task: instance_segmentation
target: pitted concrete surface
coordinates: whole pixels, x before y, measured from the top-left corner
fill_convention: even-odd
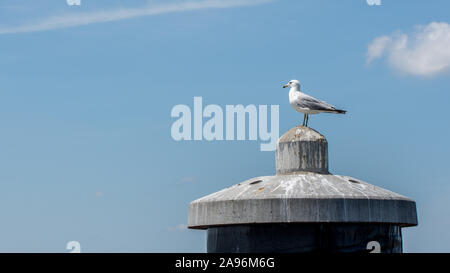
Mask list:
[[[299,126],[292,128],[285,133],[279,138],[278,143],[286,142],[305,141],[326,141],[325,137],[323,135],[311,128],[302,126]]]

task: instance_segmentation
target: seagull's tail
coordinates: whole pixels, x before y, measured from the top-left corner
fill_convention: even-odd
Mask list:
[[[339,114],[345,114],[346,112],[346,110],[335,109],[333,112]]]

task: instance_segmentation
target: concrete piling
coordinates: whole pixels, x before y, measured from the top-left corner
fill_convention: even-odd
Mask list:
[[[417,225],[416,203],[411,199],[352,177],[330,174],[328,170],[328,144],[324,136],[310,128],[299,126],[289,130],[278,141],[276,155],[276,175],[256,177],[191,202],[189,206],[188,227],[194,229],[207,229],[207,252],[238,253],[253,253],[352,252],[369,252],[374,243],[380,245],[380,252],[389,253],[402,253],[402,228]]]

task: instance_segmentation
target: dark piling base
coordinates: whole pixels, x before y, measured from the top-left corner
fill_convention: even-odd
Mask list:
[[[312,223],[310,224],[266,224],[240,225],[213,227],[208,228],[207,233],[207,253],[309,253],[314,252],[333,253],[370,252],[367,248],[367,244],[371,241],[377,241],[381,247],[381,253],[402,253],[402,238],[400,226],[385,224],[346,224]]]

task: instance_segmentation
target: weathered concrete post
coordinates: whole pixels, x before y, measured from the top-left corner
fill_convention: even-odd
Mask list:
[[[253,178],[194,201],[189,206],[188,227],[194,229],[207,229],[207,252],[252,253],[279,252],[366,252],[372,246],[379,246],[382,253],[402,252],[402,241],[401,228],[417,225],[416,205],[413,200],[348,176],[333,175],[328,172],[328,147],[325,137],[312,129],[300,126],[291,129],[279,139],[276,154],[276,175]]]

